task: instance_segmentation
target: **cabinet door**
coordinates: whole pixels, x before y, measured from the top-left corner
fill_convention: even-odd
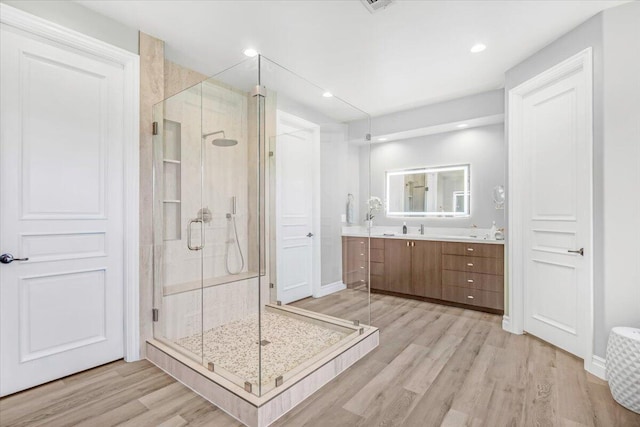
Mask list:
[[[411,278],[415,295],[433,298],[441,299],[442,295],[441,278],[441,253],[442,243],[433,241],[414,241],[412,249],[412,261]]]
[[[407,294],[414,294],[411,282],[411,247],[407,245],[410,241],[402,239],[389,239],[385,241],[384,260],[384,264],[385,290]]]

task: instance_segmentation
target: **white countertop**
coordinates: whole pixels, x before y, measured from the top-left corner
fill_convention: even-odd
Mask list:
[[[417,231],[415,226],[410,227],[408,234],[402,234],[401,229],[398,233],[397,227],[372,227],[370,231],[365,227],[354,226],[352,227],[342,227],[342,236],[399,239],[458,242],[469,243],[474,243],[495,244],[504,245],[504,240],[488,239],[489,229],[478,229],[472,230],[468,228],[429,228],[425,227],[425,233],[421,234]],[[478,237],[470,237],[471,232]]]

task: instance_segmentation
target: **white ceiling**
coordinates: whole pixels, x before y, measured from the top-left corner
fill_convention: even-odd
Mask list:
[[[359,0],[219,1],[155,1],[79,0],[82,5],[166,41],[166,56],[171,60],[210,76],[244,59],[243,50],[250,47],[374,116],[503,87],[504,72],[561,35],[600,11],[625,1],[433,1],[401,0],[377,14],[370,14]],[[486,44],[488,49],[478,54],[469,53],[470,46],[478,42]]]

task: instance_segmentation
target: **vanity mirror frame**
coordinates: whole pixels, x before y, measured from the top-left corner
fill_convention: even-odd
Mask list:
[[[386,197],[385,216],[389,217],[398,218],[406,217],[411,218],[420,217],[441,218],[458,218],[471,216],[471,202],[470,198],[471,178],[471,163],[441,166],[429,166],[403,169],[389,170],[385,172],[385,193]],[[427,173],[456,171],[461,169],[464,173],[464,188],[462,192],[464,196],[464,212],[446,212],[442,211],[426,212],[390,211],[390,179],[394,176],[415,174],[418,173]]]

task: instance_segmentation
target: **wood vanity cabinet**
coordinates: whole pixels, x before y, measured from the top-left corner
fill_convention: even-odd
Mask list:
[[[352,288],[362,286],[367,284],[367,279],[368,273],[367,269],[368,249],[368,239],[361,237],[342,237],[343,282],[347,287]]]
[[[389,239],[382,239],[384,246],[384,274],[383,281],[380,286],[374,287],[372,283],[372,288],[409,294],[413,294],[413,288],[411,284],[411,261],[411,248],[408,244],[409,240]]]
[[[383,280],[375,284],[372,278],[371,288],[380,290],[439,299],[441,295],[440,262],[441,243],[432,241],[416,241],[404,239],[375,239],[371,241],[381,241],[384,251]]]
[[[370,239],[370,287],[376,289],[385,289],[385,264],[384,260],[385,254],[385,239],[373,238],[375,239]]]
[[[370,285],[372,291],[395,294],[497,313],[502,313],[504,306],[504,246],[498,244],[451,242],[420,240],[377,238],[370,238],[370,246]],[[366,238],[343,237],[343,279],[348,286],[352,287],[367,280]]]
[[[504,245],[471,243],[443,242],[442,267],[443,271],[442,282],[442,299],[449,301],[502,312],[504,308]]]
[[[430,298],[441,299],[442,294],[441,283],[441,242],[435,241],[426,241],[421,240],[417,241],[412,241],[412,284],[415,290],[416,295]]]

